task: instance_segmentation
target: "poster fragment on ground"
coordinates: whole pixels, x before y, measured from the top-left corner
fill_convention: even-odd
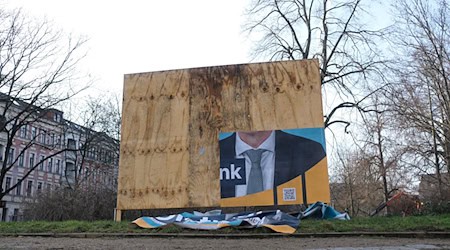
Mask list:
[[[140,217],[132,222],[142,228],[155,229],[170,225],[175,225],[184,228],[200,230],[215,230],[228,227],[247,228],[255,228],[264,227],[280,233],[291,234],[295,232],[299,226],[301,219],[311,218],[322,219],[332,219],[349,220],[350,218],[347,213],[341,213],[329,206],[321,202],[317,202],[303,212],[291,214],[286,213],[279,210],[269,211],[230,213],[229,214],[223,213],[219,210],[215,210],[204,213],[198,212],[184,212],[179,214],[159,217]]]

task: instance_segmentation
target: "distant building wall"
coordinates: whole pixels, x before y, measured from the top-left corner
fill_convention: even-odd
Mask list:
[[[2,200],[7,206],[0,209],[0,221],[16,221],[22,219],[22,213],[24,202],[30,201],[40,192],[44,190],[53,190],[61,187],[66,187],[68,182],[73,182],[72,176],[66,176],[67,170],[67,166],[80,166],[81,162],[76,162],[81,152],[70,152],[60,153],[44,161],[26,177],[25,176],[32,166],[33,166],[43,159],[58,152],[67,147],[71,147],[70,143],[75,143],[74,150],[78,150],[81,142],[83,144],[83,132],[87,129],[72,122],[63,119],[63,112],[55,109],[47,110],[41,119],[27,126],[23,126],[14,138],[10,152],[5,152],[5,147],[7,140],[7,136],[5,132],[0,132],[0,164],[4,164],[5,154],[10,154],[9,160],[18,158],[9,172],[7,172],[3,187],[5,189],[17,183],[18,179],[24,179],[21,185],[10,191]],[[101,157],[93,157],[87,157],[83,165],[82,175],[86,175],[89,168],[93,171],[92,177],[85,178],[85,185],[105,185],[110,188],[115,190],[117,186],[117,175],[118,161],[117,157],[110,159],[105,156]],[[108,144],[112,139],[103,134],[101,139],[97,144],[100,152],[106,152],[106,148],[110,151],[116,149]],[[25,148],[30,141],[33,141],[32,145],[23,152],[22,156],[19,155]],[[0,99],[0,109],[3,109],[4,105]],[[113,153],[118,156],[118,151]],[[78,130],[72,128],[76,126]],[[94,131],[90,131],[94,133],[99,133]]]

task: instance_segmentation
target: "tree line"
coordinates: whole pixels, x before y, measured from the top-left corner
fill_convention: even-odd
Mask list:
[[[329,152],[333,196],[338,205],[349,210],[352,215],[367,215],[382,202],[386,202],[397,192],[406,190],[413,193],[418,191],[420,181],[426,179],[431,183],[433,197],[420,197],[435,205],[448,207],[450,196],[450,151],[450,116],[450,55],[450,19],[449,2],[445,0],[396,0],[389,3],[359,0],[253,0],[247,12],[248,20],[246,28],[250,35],[256,35],[261,39],[254,45],[254,57],[272,60],[290,60],[315,58],[319,60],[325,108],[324,127],[328,128],[329,138],[338,138],[340,142],[332,141]],[[375,20],[387,22],[381,28]]]

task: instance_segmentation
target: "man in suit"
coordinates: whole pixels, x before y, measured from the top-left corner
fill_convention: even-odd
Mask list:
[[[250,152],[257,150],[263,152],[260,156],[260,166],[262,170],[263,189],[262,191],[271,189],[276,190],[276,187],[302,174],[304,183],[304,173],[325,157],[325,152],[321,144],[315,141],[302,137],[289,134],[279,130],[273,131],[237,132],[219,142],[220,148],[220,156],[221,166],[239,161],[243,165],[245,165],[245,178],[242,182],[238,183],[231,181],[221,180],[221,198],[237,197],[251,194],[248,189],[248,184],[252,181],[249,179],[252,166],[252,161],[249,156]],[[275,197],[277,192],[274,192]]]

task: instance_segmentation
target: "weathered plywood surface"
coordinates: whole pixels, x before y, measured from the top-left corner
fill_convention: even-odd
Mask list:
[[[156,208],[164,204],[187,204],[189,199],[188,194],[188,183],[189,143],[188,139],[189,117],[188,79],[185,71],[174,71],[169,74],[159,73],[138,74],[125,76],[123,112],[121,148],[119,175],[118,209]]]
[[[218,139],[219,132],[246,130],[262,130],[316,127],[323,127],[323,121],[318,62],[314,60],[304,60],[201,68],[125,75],[121,151],[119,174],[118,209],[136,209],[219,206],[220,197],[219,170],[220,161]]]

